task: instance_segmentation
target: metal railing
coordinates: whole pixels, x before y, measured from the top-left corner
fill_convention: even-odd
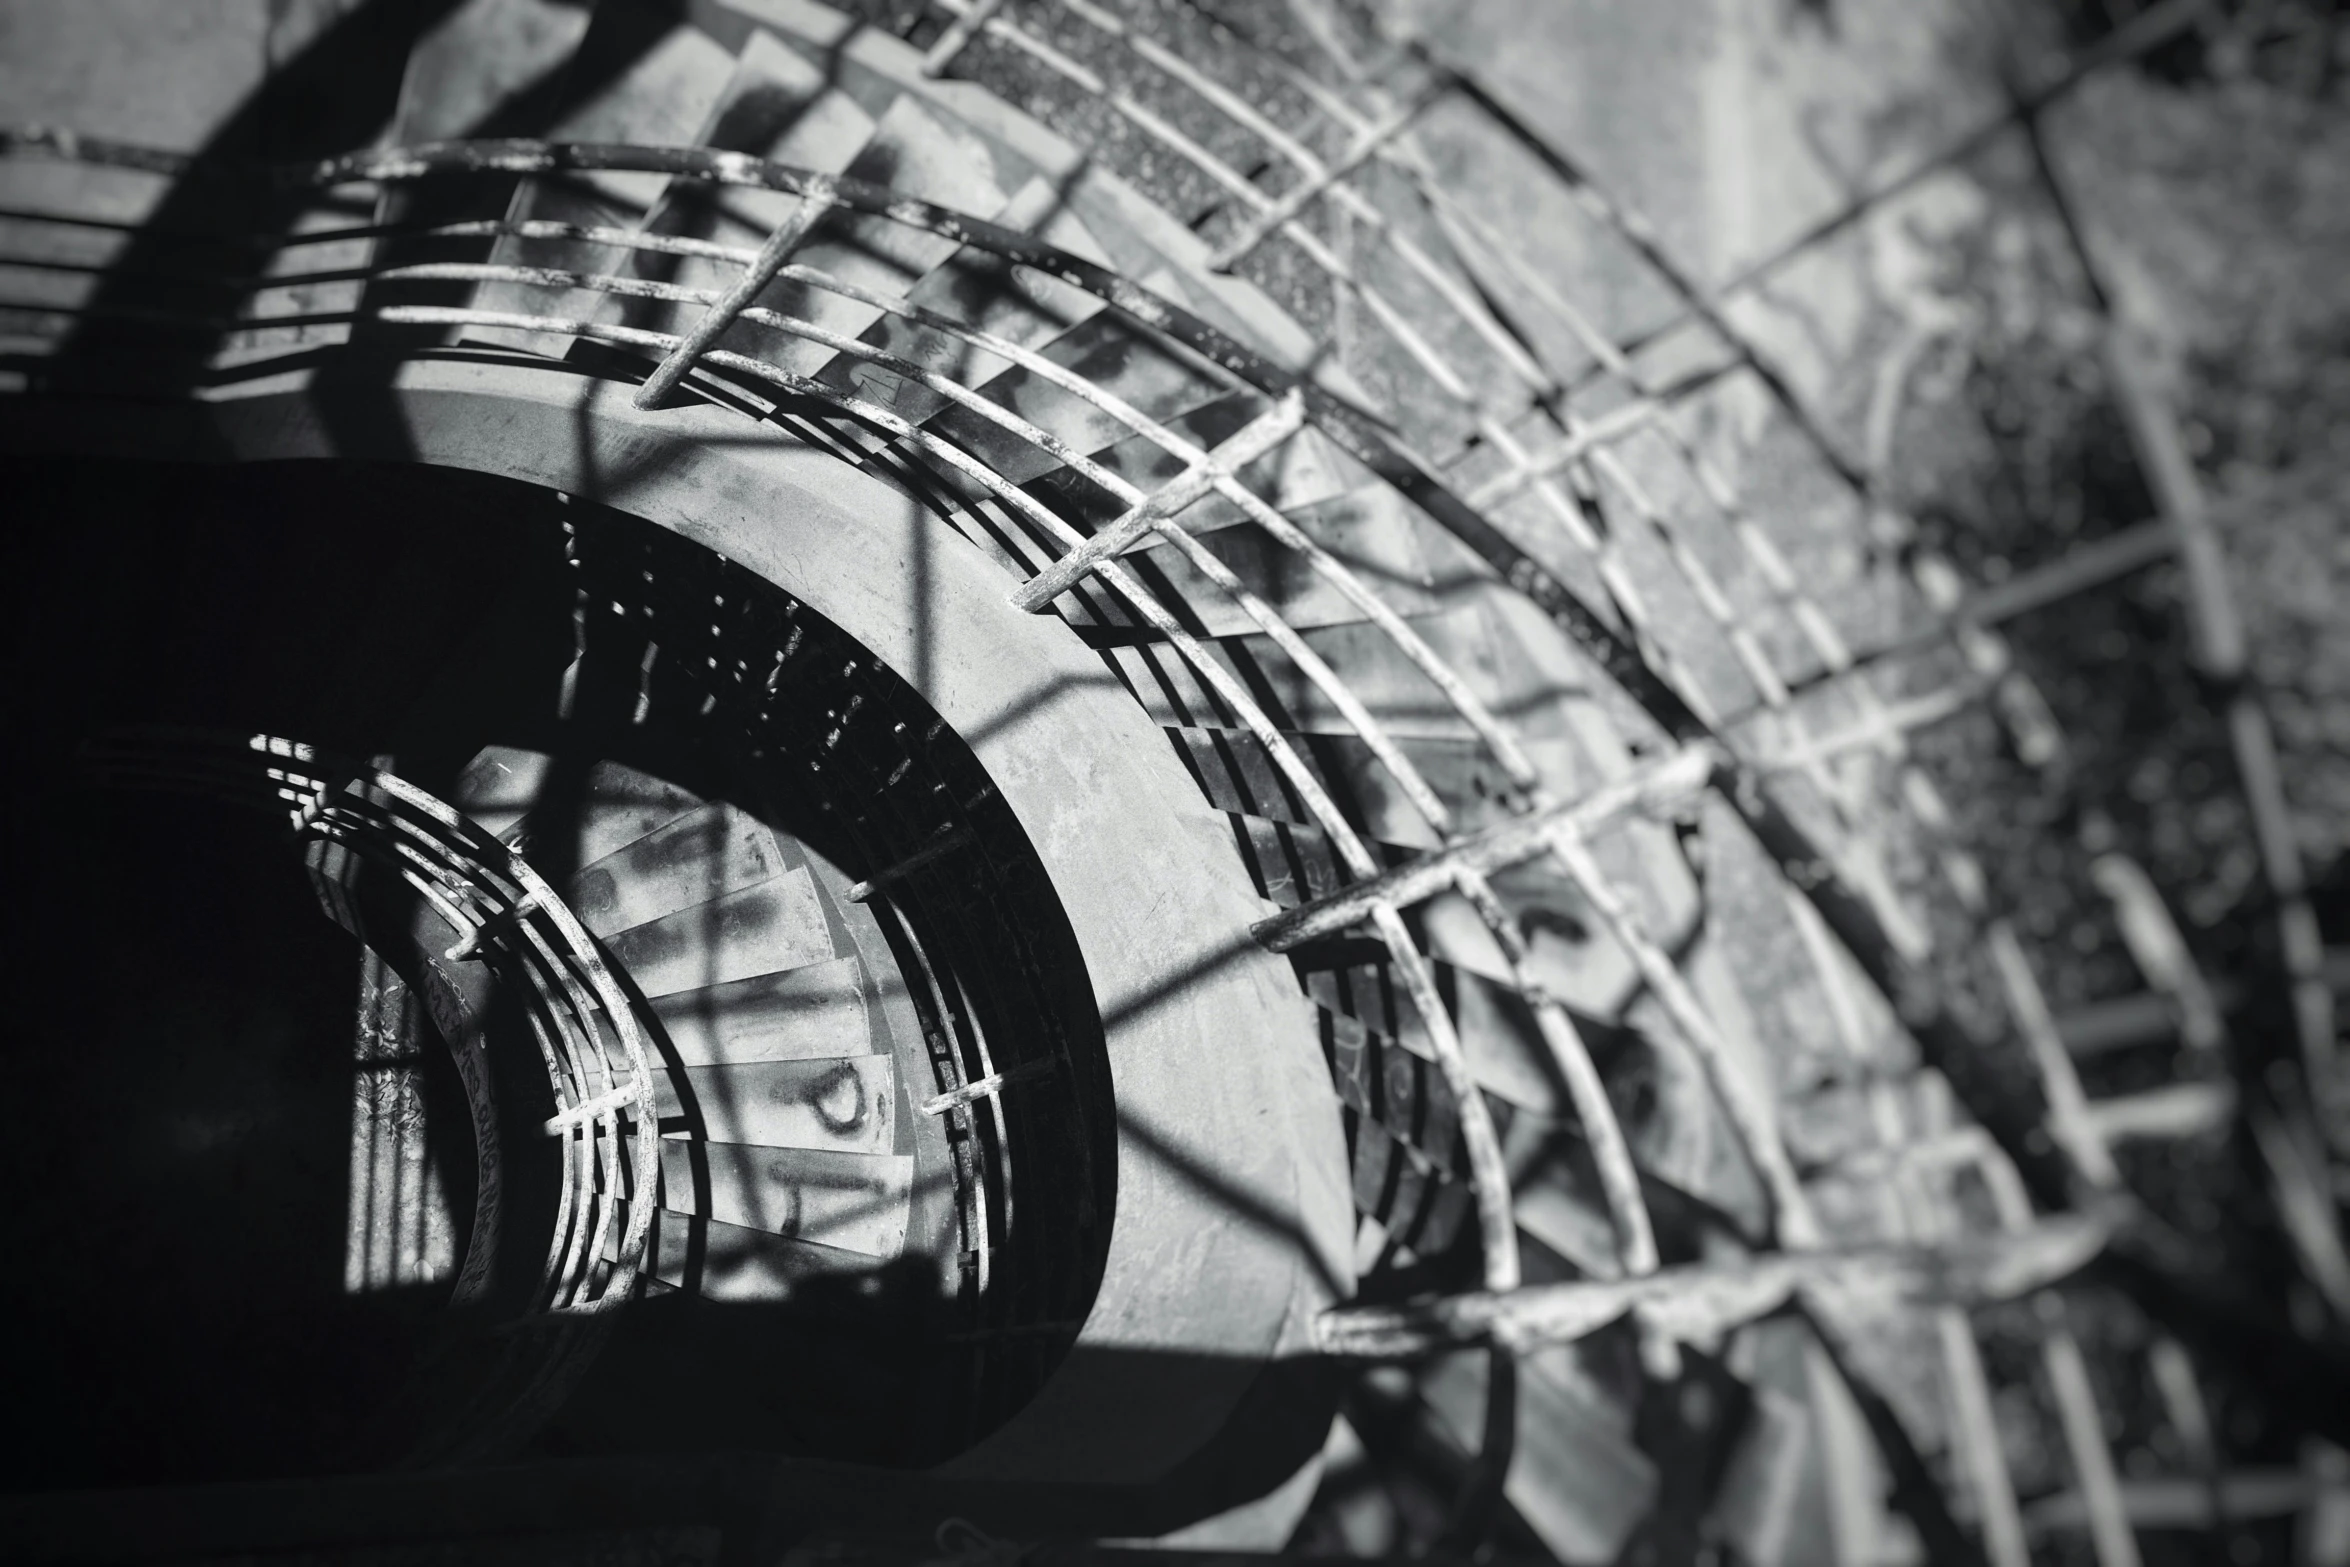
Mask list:
[[[543,1129],[562,1149],[559,1211],[529,1315],[582,1317],[610,1311],[635,1295],[653,1215],[659,1151],[652,1069],[638,1017],[586,927],[519,852],[486,833],[449,805],[385,769],[336,761],[302,742],[264,735],[236,738],[123,731],[93,741],[86,760],[109,786],[198,791],[248,807],[283,808],[295,840],[337,844],[408,887],[458,938],[443,956],[447,962],[485,962],[520,994],[545,1067],[555,1110]],[[460,1303],[483,1288],[493,1237],[479,1235],[453,1290]]]

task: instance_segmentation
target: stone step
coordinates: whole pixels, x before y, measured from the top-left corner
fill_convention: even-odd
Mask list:
[[[665,1134],[706,1142],[883,1155],[895,1152],[897,1101],[894,1062],[888,1054],[841,1058],[790,1059],[659,1071],[656,1075],[656,1111]]]

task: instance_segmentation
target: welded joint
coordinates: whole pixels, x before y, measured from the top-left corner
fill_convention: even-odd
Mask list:
[[[626,1109],[638,1102],[639,1086],[632,1082],[559,1112],[542,1123],[542,1131],[549,1136],[563,1135],[570,1128],[591,1122],[607,1114]]]
[[[1043,610],[1101,562],[1124,552],[1148,533],[1170,524],[1175,516],[1245,468],[1274,451],[1304,426],[1305,414],[1302,392],[1294,386],[1267,410],[1187,470],[1104,529],[1087,538],[1010,595],[1013,606],[1032,614]]]
[[[513,928],[538,908],[537,894],[527,892],[508,907],[488,913],[456,943],[447,949],[445,956],[451,962],[478,960],[489,942]]]
[[[923,1115],[935,1117],[982,1100],[995,1097],[1005,1088],[1016,1083],[1036,1080],[1050,1075],[1057,1064],[1050,1060],[1039,1060],[1004,1069],[923,1101],[918,1107]]]
[[[636,393],[633,402],[638,409],[651,410],[659,407],[705,354],[770,284],[813,229],[835,207],[827,178],[813,175],[798,204],[769,235],[743,275],[699,319]]]

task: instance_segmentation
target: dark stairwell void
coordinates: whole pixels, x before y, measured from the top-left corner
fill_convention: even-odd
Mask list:
[[[11,1489],[174,1483],[451,1458],[715,1448],[905,1463],[966,1447],[1024,1404],[1064,1353],[1093,1295],[1115,1193],[1101,1030],[1073,936],[1033,852],[969,751],[903,682],[828,622],[738,568],[637,520],[520,485],[417,467],[11,462],[0,479],[24,503],[4,541],[11,1075],[28,1109],[7,1141],[27,1285],[11,1293],[0,1377],[25,1428],[43,1434]],[[418,1001],[482,977],[441,957],[448,933],[383,877],[360,873],[369,950],[325,913],[285,818],[212,800],[100,785],[87,749],[122,725],[292,736],[460,800],[484,755],[545,759],[535,808],[518,826],[534,865],[560,890],[580,871],[590,819],[618,780],[756,824],[835,943],[822,965],[862,977],[857,1045],[881,1071],[805,1074],[810,1106],[847,1125],[857,1084],[894,1083],[886,1133],[909,1171],[902,1242],[864,1252],[802,1245],[788,1231],[816,1195],[787,1192],[785,1289],[722,1267],[744,1236],[707,1221],[729,1121],[749,1113],[656,1022],[688,1198],[664,1191],[654,1281],[554,1407],[494,1440],[514,1381],[501,1329],[529,1304],[555,1191],[536,1045],[494,987],[472,994],[498,1094],[504,1215],[491,1297],[452,1311],[450,1281],[469,1246],[477,1192],[467,1103],[447,1049]],[[937,1117],[923,1101],[988,1072],[1022,1086]],[[853,910],[850,882],[918,861]]]
[[[9,1405],[29,1436],[9,1485],[27,1489],[309,1470],[365,1447],[369,1415],[396,1389],[439,1307],[428,1285],[350,1291],[344,1286],[357,943],[322,917],[277,821],[214,803],[141,795],[129,807],[91,797],[38,799],[17,779],[9,815],[10,991],[4,1050],[22,1114],[8,1140],[17,1279],[8,1310]],[[432,1076],[437,1125],[465,1125]],[[470,1177],[470,1152],[440,1168]]]

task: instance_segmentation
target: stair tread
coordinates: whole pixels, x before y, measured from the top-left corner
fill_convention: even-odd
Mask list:
[[[671,20],[641,0],[601,0],[566,74],[566,84],[587,94],[546,132],[550,141],[688,145],[732,74],[733,55],[697,27]],[[585,171],[521,181],[508,208],[508,219],[625,227],[637,225],[668,183],[665,175],[631,171]],[[493,263],[597,271],[609,270],[616,256],[610,247],[579,241],[502,235],[491,249]],[[474,292],[478,309],[562,315],[568,309],[571,290],[488,282]],[[469,337],[559,357],[571,341],[560,334],[468,328]]]
[[[894,1257],[904,1250],[915,1175],[915,1157],[665,1139],[660,1141],[659,1207],[871,1257]]]
[[[1440,984],[1453,999],[1453,1014],[1472,1079],[1489,1095],[1539,1115],[1555,1118],[1572,1115],[1526,1001],[1507,981],[1464,970],[1440,958],[1431,963]],[[1315,970],[1304,975],[1306,987],[1315,1004],[1333,1017],[1333,1039],[1345,1040],[1348,1023],[1383,1042],[1389,1040],[1426,1062],[1435,1057],[1423,1022],[1397,994],[1383,963],[1361,963],[1349,968]],[[1569,1003],[1587,1036],[1605,1036],[1616,1026]]]
[[[1554,1181],[1539,1180],[1513,1185],[1513,1207],[1518,1228],[1592,1277],[1610,1277],[1620,1275],[1613,1227],[1605,1211]]]
[[[1219,397],[1227,388],[1197,361],[1162,341],[1155,341],[1113,311],[1092,314],[1042,347],[1040,354],[1154,419],[1165,420]],[[1082,452],[1102,447],[1129,434],[1129,427],[1092,403],[1019,366],[1011,366],[980,389],[985,397]],[[928,422],[929,428],[972,451],[1009,482],[1022,485],[1062,466],[1054,455],[970,410],[947,404]]]
[[[606,947],[647,999],[831,961],[838,956],[812,877],[805,867],[796,867],[766,881],[607,936]]]
[[[1000,209],[1006,199],[985,151],[973,138],[956,133],[910,98],[891,105],[844,173],[905,195],[984,217]],[[878,293],[899,297],[961,247],[952,239],[882,217],[843,210],[825,217],[791,259]],[[780,277],[759,295],[760,306],[815,323],[841,335],[855,338],[883,314],[876,306]],[[740,321],[720,339],[722,345],[811,377],[836,355],[832,348]]]
[[[673,1124],[687,1126],[695,1141],[886,1155],[895,1151],[897,1104],[894,1058],[884,1054],[742,1063],[658,1071],[655,1082],[656,1112],[668,1136]]]
[[[704,803],[688,790],[609,760],[596,762],[587,771],[577,826],[576,863],[593,865]]]
[[[545,753],[493,745],[479,752],[465,767],[452,791],[451,802],[486,832],[503,839],[522,822],[538,799],[553,759]]]
[[[856,1318],[862,1299],[842,1285],[875,1269],[873,1255],[667,1209],[655,1210],[644,1266],[649,1278],[675,1289],[690,1289],[703,1298],[720,1302],[827,1304],[841,1317]],[[627,1204],[616,1205],[624,1223]],[[698,1258],[698,1272],[688,1277]]]
[[[505,746],[489,746],[469,761],[452,790],[452,803],[486,831],[511,843],[516,829],[528,821],[530,835],[542,848],[552,847],[550,835],[561,832],[570,837],[571,863],[592,867],[703,806],[701,799],[686,790],[613,761],[594,762],[577,782],[574,820],[564,827],[549,818],[549,789],[566,788],[557,778],[555,759],[546,753]]]
[[[569,899],[585,925],[598,936],[608,936],[770,880],[787,867],[773,833],[756,818],[725,803],[713,801],[679,817],[612,854],[583,867],[572,880]]]
[[[822,1058],[867,1053],[876,1042],[868,1005],[868,984],[858,958],[846,957],[720,985],[683,990],[652,999],[650,1003],[680,1061],[687,1066],[711,1066],[769,1060]]]

